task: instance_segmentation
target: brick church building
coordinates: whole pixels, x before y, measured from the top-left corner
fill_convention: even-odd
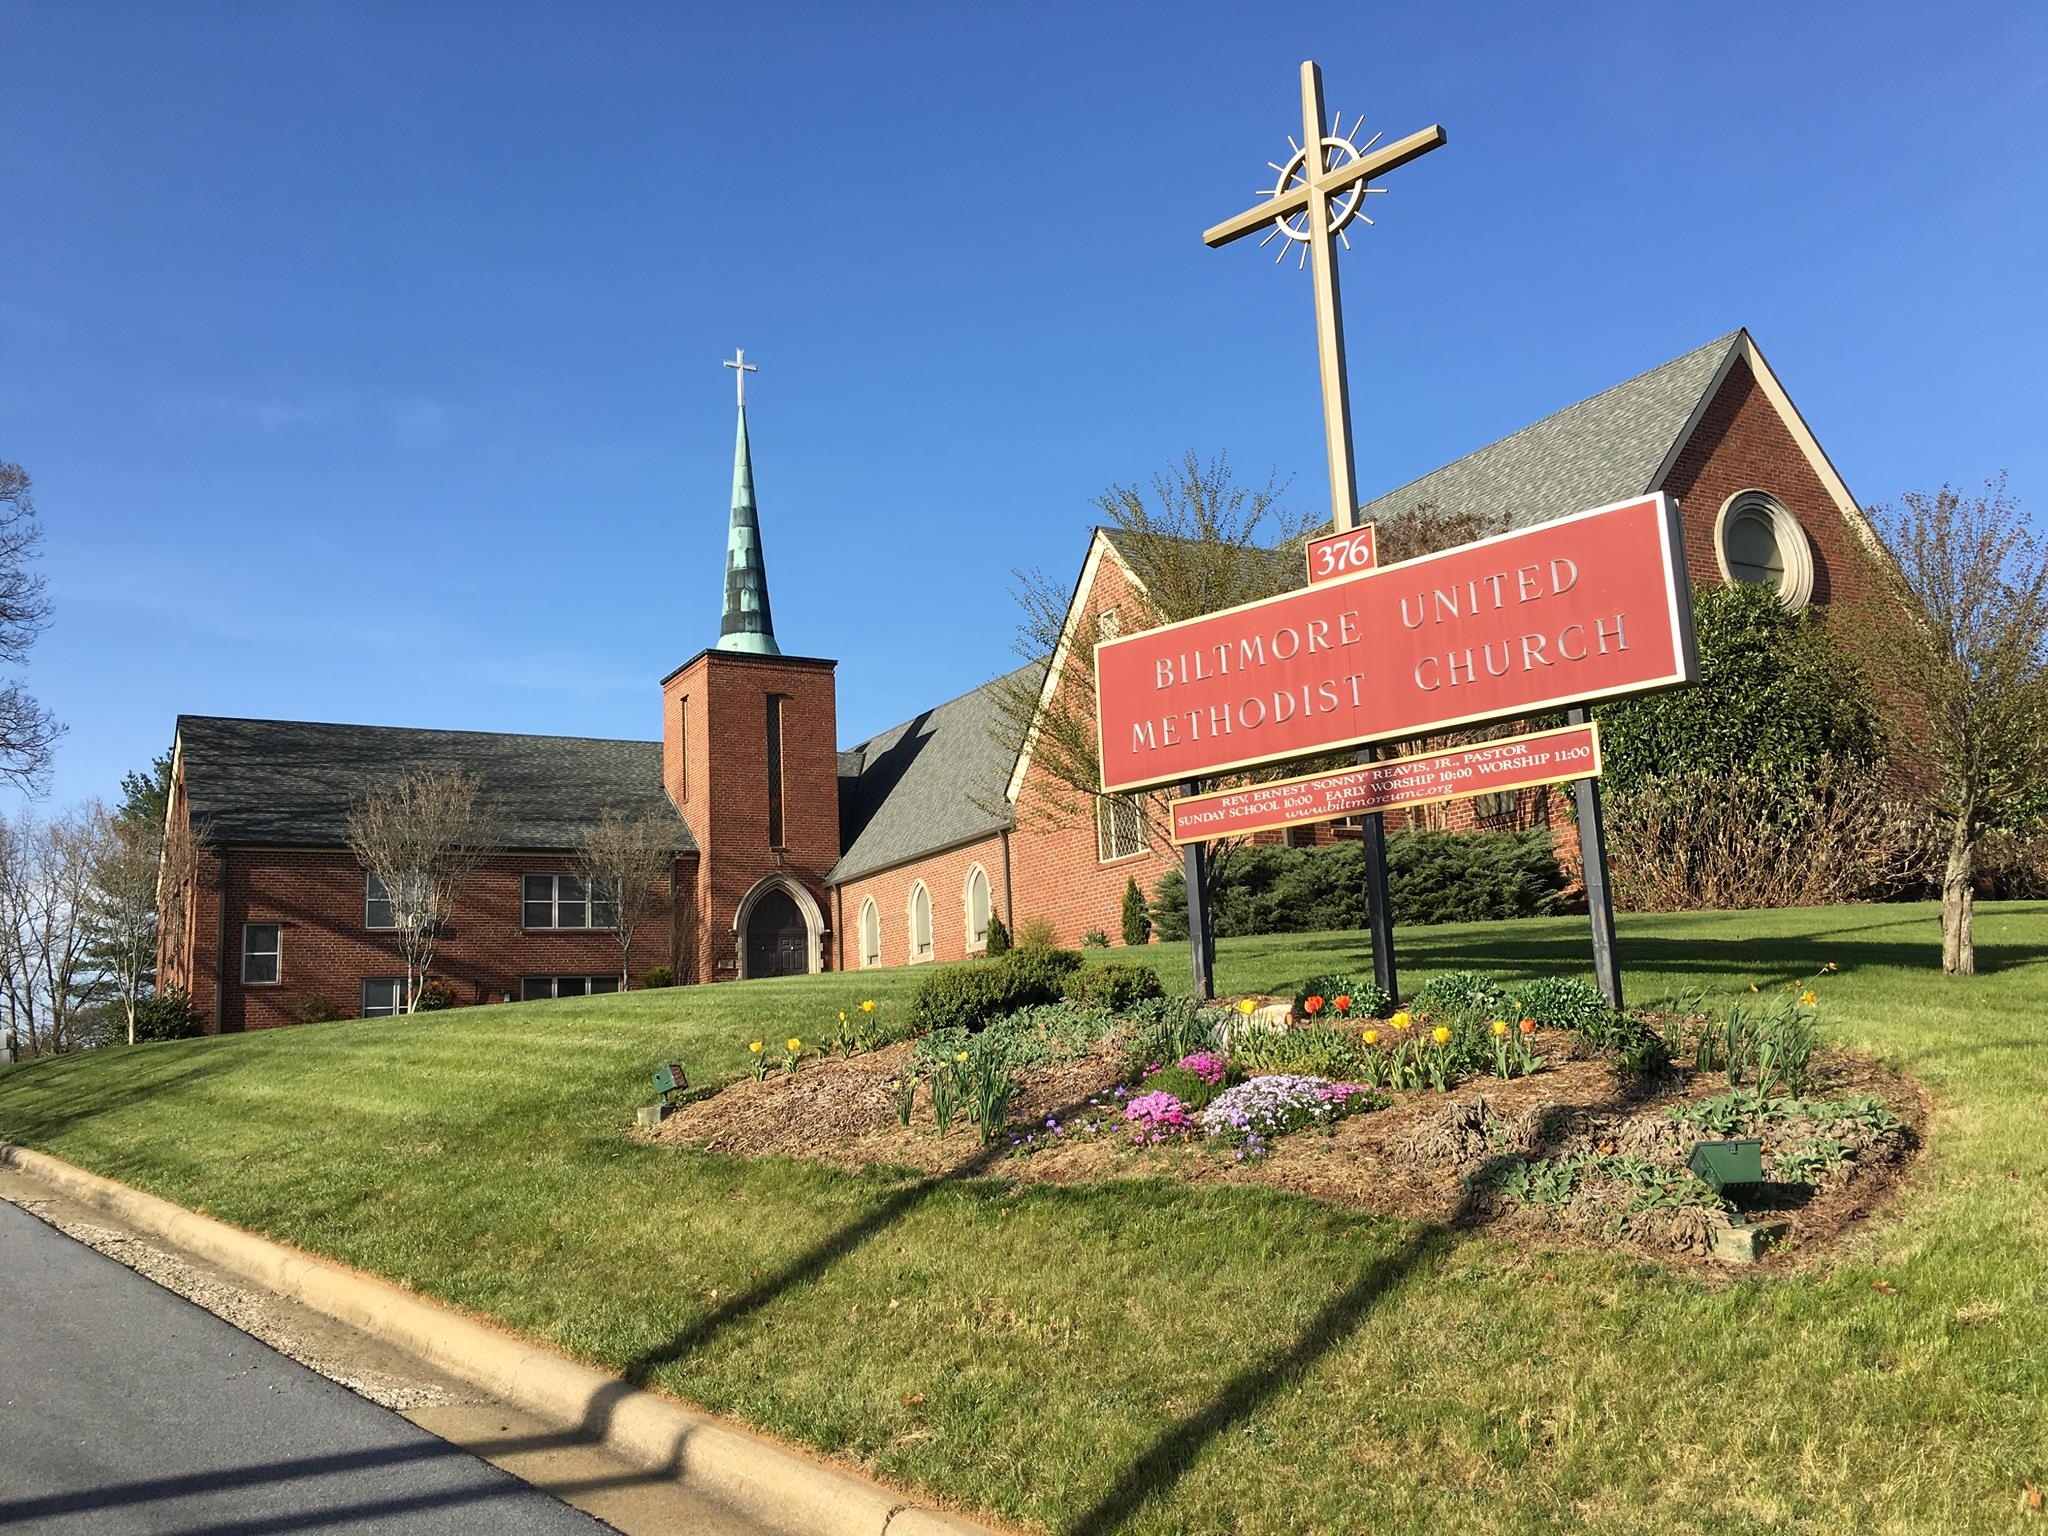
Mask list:
[[[775,639],[743,403],[738,419],[723,616],[718,640],[661,679],[658,739],[629,741],[187,716],[177,719],[169,815],[173,832],[197,834],[200,852],[184,899],[166,899],[160,977],[189,994],[214,1032],[271,1027],[320,1013],[373,1015],[403,1009],[403,970],[387,905],[345,843],[349,805],[411,769],[461,770],[477,778],[504,831],[441,934],[432,974],[462,1004],[617,990],[621,952],[574,869],[580,837],[605,811],[673,820],[674,848],[661,921],[635,935],[629,974],[664,965],[689,982],[963,959],[985,948],[989,919],[1048,921],[1069,945],[1096,929],[1115,939],[1127,880],[1150,891],[1178,856],[1117,796],[1062,815],[1047,808],[1062,797],[1024,747],[1005,746],[997,697],[1005,682],[1058,691],[1081,638],[1146,624],[1143,586],[1113,532],[1097,529],[1086,549],[1055,656],[937,705],[863,742],[838,747],[833,660],[784,654]],[[1680,503],[1692,582],[1768,582],[1795,608],[1842,594],[1876,535],[1746,331],[1738,331],[1561,411],[1367,504],[1362,519],[1385,518],[1426,502],[1447,513],[1511,514],[1514,527],[1663,489]],[[1528,825],[1547,818],[1548,795],[1527,790],[1509,804],[1454,805],[1448,824]]]

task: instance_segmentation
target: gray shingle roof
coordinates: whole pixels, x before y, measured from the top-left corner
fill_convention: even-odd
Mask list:
[[[1452,514],[1506,515],[1514,528],[1642,495],[1742,333],[1737,331],[1543,419],[1480,450],[1366,503],[1360,520],[1384,519],[1426,502]]]
[[[177,725],[191,815],[215,843],[341,846],[350,801],[415,768],[471,772],[503,819],[505,848],[567,849],[607,807],[625,815],[662,814],[674,817],[679,851],[698,846],[663,788],[661,743],[651,742],[212,717],[180,716]]]
[[[1012,824],[1003,796],[1016,756],[998,741],[997,690],[1016,679],[1036,688],[1045,663],[1035,662],[921,714],[839,754],[843,856],[827,878],[834,884],[898,865],[923,854],[996,832]]]

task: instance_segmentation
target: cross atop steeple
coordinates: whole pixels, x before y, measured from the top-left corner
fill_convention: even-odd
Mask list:
[[[736,370],[736,385],[737,403],[743,411],[744,405],[744,392],[745,374],[758,371],[758,366],[744,363],[744,349],[736,347],[735,359],[723,361],[723,366]]]
[[[744,362],[744,350],[736,349],[736,359],[724,361],[724,366],[738,370],[738,413],[720,639],[715,649],[773,656],[781,654],[774,635],[753,479],[744,397],[745,373],[757,370]]]

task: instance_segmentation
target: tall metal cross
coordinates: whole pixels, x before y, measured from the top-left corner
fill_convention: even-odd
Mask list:
[[[722,366],[736,370],[736,385],[737,403],[742,409],[744,405],[744,384],[746,374],[758,371],[758,366],[744,363],[744,349],[736,347],[735,359],[724,360]]]
[[[1286,166],[1268,162],[1279,176],[1264,202],[1204,232],[1205,244],[1218,248],[1271,223],[1265,242],[1284,235],[1280,258],[1298,244],[1312,267],[1334,525],[1339,532],[1353,527],[1358,503],[1352,446],[1335,240],[1350,244],[1342,231],[1360,212],[1365,195],[1386,190],[1366,183],[1446,143],[1444,128],[1435,125],[1376,151],[1379,134],[1362,146],[1340,132],[1341,113],[1326,130],[1321,72],[1312,60],[1301,65],[1303,140]],[[1351,134],[1363,125],[1362,113]]]

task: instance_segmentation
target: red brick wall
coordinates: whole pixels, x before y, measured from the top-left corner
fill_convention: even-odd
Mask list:
[[[226,871],[225,889],[218,897],[204,872],[196,919],[200,936],[191,995],[209,1018],[209,1032],[276,1027],[294,1022],[293,1010],[320,993],[342,1018],[359,1015],[363,980],[404,975],[395,935],[363,926],[364,872],[349,850],[218,849],[214,863]],[[520,995],[522,977],[538,975],[617,975],[620,948],[610,932],[524,930],[521,877],[527,873],[569,873],[574,869],[567,853],[495,856],[476,872],[437,948],[430,974],[451,986],[460,1005]],[[280,981],[273,985],[243,985],[240,960],[243,924],[272,922],[281,925]],[[645,924],[634,936],[630,970],[635,979],[669,958],[670,929],[665,914]],[[212,936],[225,917],[226,955],[217,1027],[212,1021],[215,985]]]
[[[693,902],[696,932],[686,940],[696,951],[685,969],[698,980],[731,979],[739,974],[740,952],[733,925],[742,901],[765,876],[783,875],[808,890],[829,925],[832,909],[825,877],[841,854],[838,821],[835,662],[707,650],[666,679],[663,688],[664,772],[668,786],[700,846]],[[766,700],[783,694],[783,844],[778,850],[769,841]],[[828,935],[821,946],[822,962],[829,965],[835,941]],[[689,699],[687,740],[679,732],[684,698]]]
[[[859,922],[862,903],[871,897],[876,902],[881,920],[882,965],[899,966],[910,962],[909,900],[913,884],[922,879],[931,897],[934,963],[968,957],[965,897],[969,869],[978,863],[989,880],[992,910],[1013,930],[1015,925],[1004,895],[1003,839],[998,834],[836,887],[833,910],[838,969],[851,971],[861,969]]]

